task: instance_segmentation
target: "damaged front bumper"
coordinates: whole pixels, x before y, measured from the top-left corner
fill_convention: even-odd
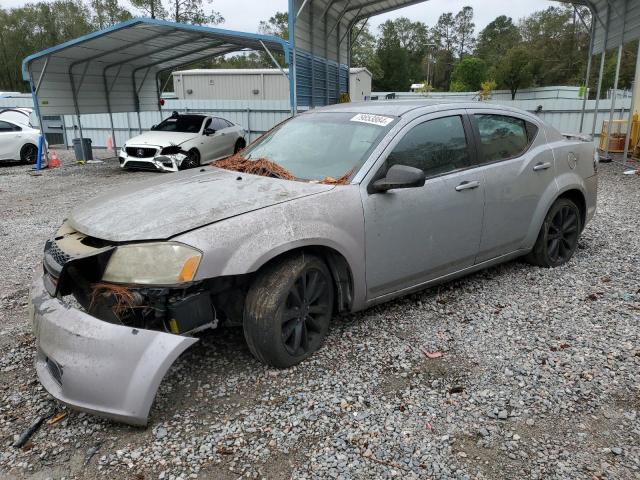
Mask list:
[[[123,149],[119,153],[119,159],[120,167],[124,169],[144,170],[148,170],[164,172],[175,172],[179,171],[182,161],[188,156],[184,153],[168,154],[165,155],[161,154],[151,157],[146,157],[142,158],[128,155]]]
[[[145,425],[159,385],[169,368],[182,352],[195,343],[198,339],[163,332],[129,327],[103,321],[66,304],[58,298],[50,296],[45,287],[43,274],[39,273],[34,279],[30,295],[30,313],[37,344],[36,369],[40,381],[49,393],[62,402],[76,409],[133,425]]]

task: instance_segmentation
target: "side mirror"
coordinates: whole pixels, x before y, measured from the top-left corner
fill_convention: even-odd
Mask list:
[[[205,128],[202,134],[207,136],[215,134],[216,130],[212,128]]]
[[[150,129],[151,130],[155,130],[157,127],[157,125],[152,125]]]
[[[385,177],[373,182],[370,189],[371,193],[383,193],[393,189],[401,189],[421,187],[425,184],[425,173],[420,169],[408,166],[400,165],[393,165],[387,172]]]

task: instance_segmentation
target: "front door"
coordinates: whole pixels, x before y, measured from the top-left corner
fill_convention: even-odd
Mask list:
[[[423,187],[393,190],[385,193],[369,193],[364,185],[362,191],[366,231],[366,274],[368,298],[371,299],[412,287],[473,265],[481,237],[484,200],[484,178],[480,172],[473,168],[475,153],[471,138],[471,127],[463,112],[455,115],[453,111],[445,116],[430,116],[415,120],[406,127],[387,148],[369,181],[382,177],[390,166],[397,164],[421,168],[428,179]]]

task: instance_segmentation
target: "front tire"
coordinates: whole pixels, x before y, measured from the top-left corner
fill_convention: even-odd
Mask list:
[[[200,166],[200,158],[201,160],[200,154],[198,150],[194,148],[188,152],[188,156],[184,159],[180,165],[179,170],[185,170],[193,168],[196,168]]]
[[[26,144],[21,148],[20,153],[20,161],[25,164],[29,164],[32,165],[36,163],[37,152],[38,150],[37,146],[33,144]]]
[[[259,273],[248,292],[245,303],[243,325],[245,338],[252,354],[261,362],[274,367],[285,368],[295,365],[306,359],[320,348],[326,336],[333,311],[334,289],[331,275],[324,261],[313,255],[301,254],[294,257],[290,257],[267,267]]]
[[[239,138],[236,142],[234,148],[234,154],[236,154],[240,151],[246,147],[246,143],[244,139],[243,138]]]
[[[547,268],[557,267],[566,263],[571,259],[577,248],[578,240],[582,227],[581,212],[577,205],[568,198],[560,198],[551,207],[546,217],[533,249],[525,258],[531,264]]]

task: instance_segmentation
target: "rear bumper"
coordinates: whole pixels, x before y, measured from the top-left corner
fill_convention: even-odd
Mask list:
[[[586,220],[585,224],[592,220],[596,212],[597,202],[598,180],[598,174],[592,176],[585,179],[586,199],[586,205],[587,209],[586,216]]]
[[[43,277],[40,273],[33,281],[30,297],[30,314],[36,339],[37,351],[35,366],[40,381],[47,391],[58,400],[76,409],[134,425],[145,425],[159,385],[171,365],[183,351],[195,343],[198,339],[161,332],[139,329],[108,323],[66,305],[58,299],[51,297],[44,287]]]

